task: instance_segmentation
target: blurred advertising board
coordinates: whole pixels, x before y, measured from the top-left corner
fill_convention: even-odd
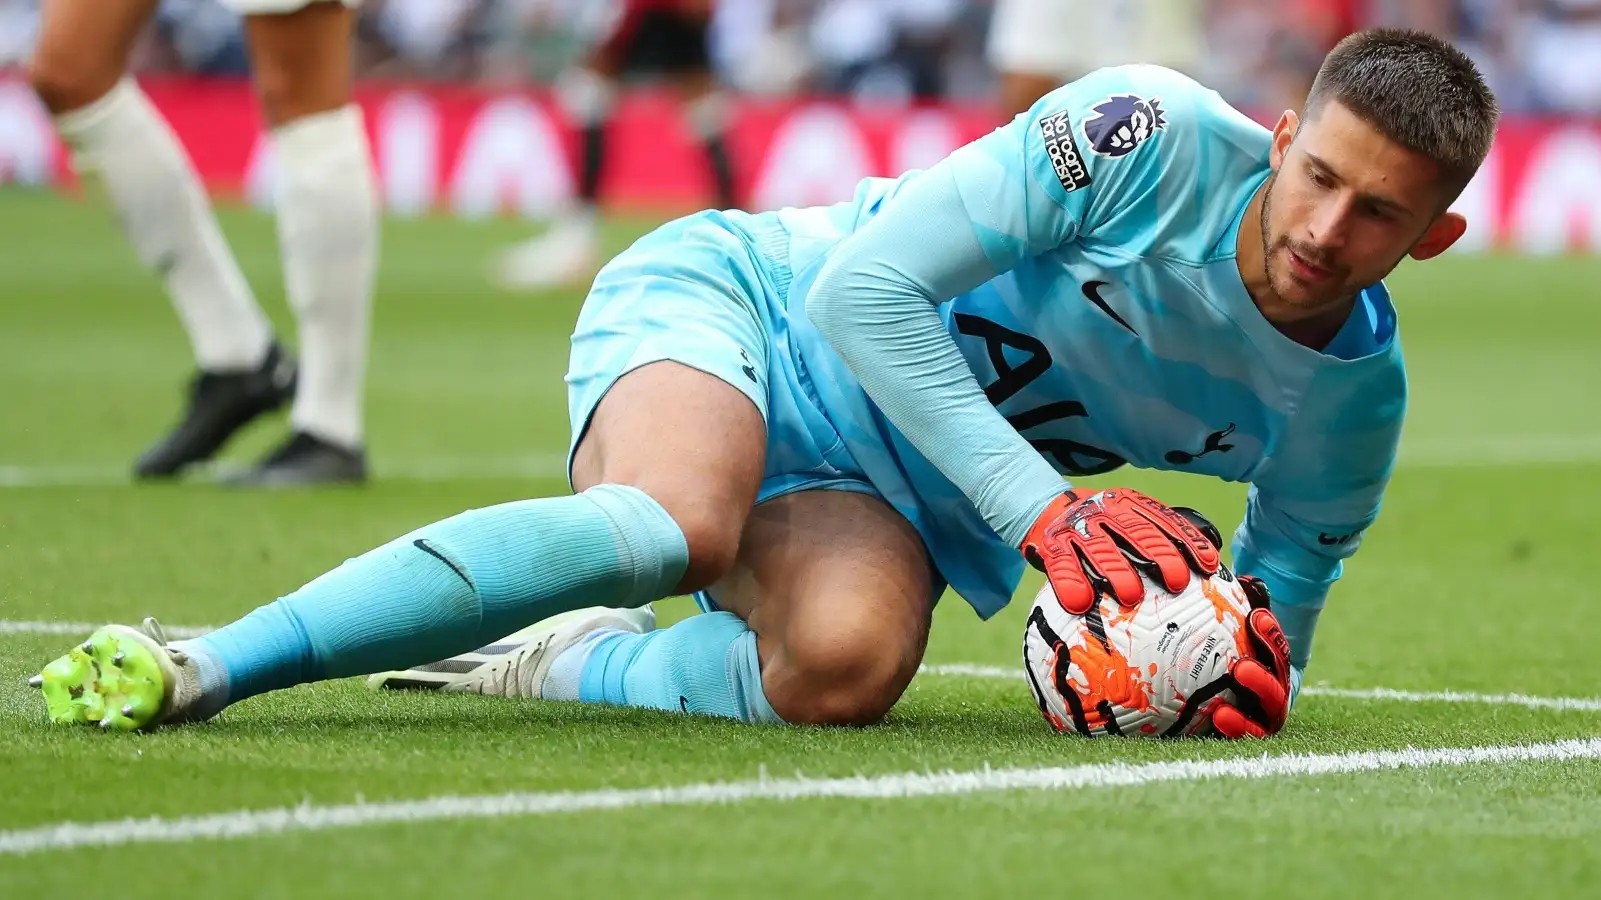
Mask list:
[[[576,136],[548,95],[462,87],[365,85],[360,91],[387,205],[392,214],[517,215],[538,219],[560,208],[573,191]],[[847,200],[860,178],[925,167],[999,123],[991,112],[970,107],[858,108],[823,100],[743,101],[736,109],[728,138],[745,207],[759,209]],[[1473,224],[1461,247],[1468,252],[1496,248],[1536,253],[1601,252],[1601,120],[1506,119],[1487,164],[1456,206]],[[249,84],[235,81],[159,78],[142,82],[188,149],[212,192],[268,205],[274,164]],[[710,177],[694,138],[669,95],[645,91],[627,96],[615,122],[603,185],[604,199],[614,209],[664,213],[692,210],[710,201]],[[0,181],[73,187],[69,162],[43,111],[19,75],[0,75]]]

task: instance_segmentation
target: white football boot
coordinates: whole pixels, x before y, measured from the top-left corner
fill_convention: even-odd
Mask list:
[[[367,683],[371,689],[410,689],[479,694],[498,697],[536,699],[541,697],[541,688],[554,660],[586,635],[600,628],[615,628],[631,633],[644,633],[655,628],[654,610],[648,605],[635,610],[594,607],[577,610],[543,620],[484,647],[448,659],[407,669],[384,672],[369,676]]]
[[[507,290],[542,290],[560,287],[581,286],[594,275],[599,254],[598,225],[593,213],[580,213],[558,220],[544,233],[507,249],[497,258],[492,275],[497,286]]]

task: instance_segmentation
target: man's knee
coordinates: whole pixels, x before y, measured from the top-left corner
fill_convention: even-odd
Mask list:
[[[30,85],[48,110],[54,115],[60,115],[88,106],[106,95],[121,79],[123,72],[120,62],[99,62],[89,59],[74,59],[62,54],[39,53],[28,62],[27,77]]]
[[[319,2],[290,13],[249,15],[245,25],[251,49],[252,72],[259,102],[270,127],[279,128],[308,117],[340,109],[351,101],[350,24],[350,11],[338,3]]]
[[[922,656],[922,644],[901,631],[896,622],[889,628],[843,628],[798,635],[790,633],[763,671],[764,690],[775,711],[786,723],[863,727],[880,721],[899,699],[914,676]]]
[[[340,109],[350,102],[350,92],[345,84],[320,73],[305,73],[289,68],[264,66],[257,69],[255,76],[255,89],[265,118],[271,127],[280,128],[310,117]]]
[[[712,586],[731,571],[736,561],[744,522],[742,516],[733,516],[711,504],[683,504],[657,498],[683,533],[688,551],[688,565],[677,590],[682,593],[692,593]]]

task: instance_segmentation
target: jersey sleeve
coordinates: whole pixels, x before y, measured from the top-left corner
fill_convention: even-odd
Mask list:
[[[1156,197],[1183,202],[1171,189],[1172,173],[1193,171],[1203,122],[1216,117],[1215,96],[1183,76],[1157,66],[1130,66],[1100,70],[1053,92],[1005,127],[954,152],[948,161],[964,213],[978,242],[997,273],[1009,270],[1028,257],[1045,253],[1081,237],[1098,237],[1131,216],[1155,221],[1161,214]]]
[[[1011,545],[1021,545],[1030,526],[1065,485],[1057,471],[990,406],[935,307],[1017,266],[1023,259],[1052,251],[1146,200],[1162,169],[1163,143],[1179,140],[1148,81],[1197,88],[1178,74],[1148,66],[1100,71],[1047,95],[1033,109],[904,183],[869,220],[832,250],[807,295],[807,314],[892,424],[975,505],[992,529]]]
[[[1375,522],[1394,466],[1405,407],[1405,375],[1398,366],[1380,377],[1363,381],[1359,389],[1326,391],[1296,417],[1307,424],[1291,432],[1248,494],[1246,516],[1232,540],[1236,571],[1262,578],[1271,591],[1273,609],[1291,643],[1291,662],[1299,671],[1308,665],[1316,625],[1331,586],[1343,574],[1343,561],[1356,554],[1366,530]]]

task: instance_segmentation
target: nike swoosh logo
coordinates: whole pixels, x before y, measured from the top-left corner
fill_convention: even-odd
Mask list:
[[[472,581],[464,571],[455,563],[429,544],[425,539],[417,539],[413,542],[415,547],[440,560],[465,582],[469,588],[476,589]]]
[[[1110,283],[1093,279],[1082,286],[1082,291],[1087,300],[1099,308],[1121,326],[1133,334],[1138,334],[1100,295],[1099,290]]]

